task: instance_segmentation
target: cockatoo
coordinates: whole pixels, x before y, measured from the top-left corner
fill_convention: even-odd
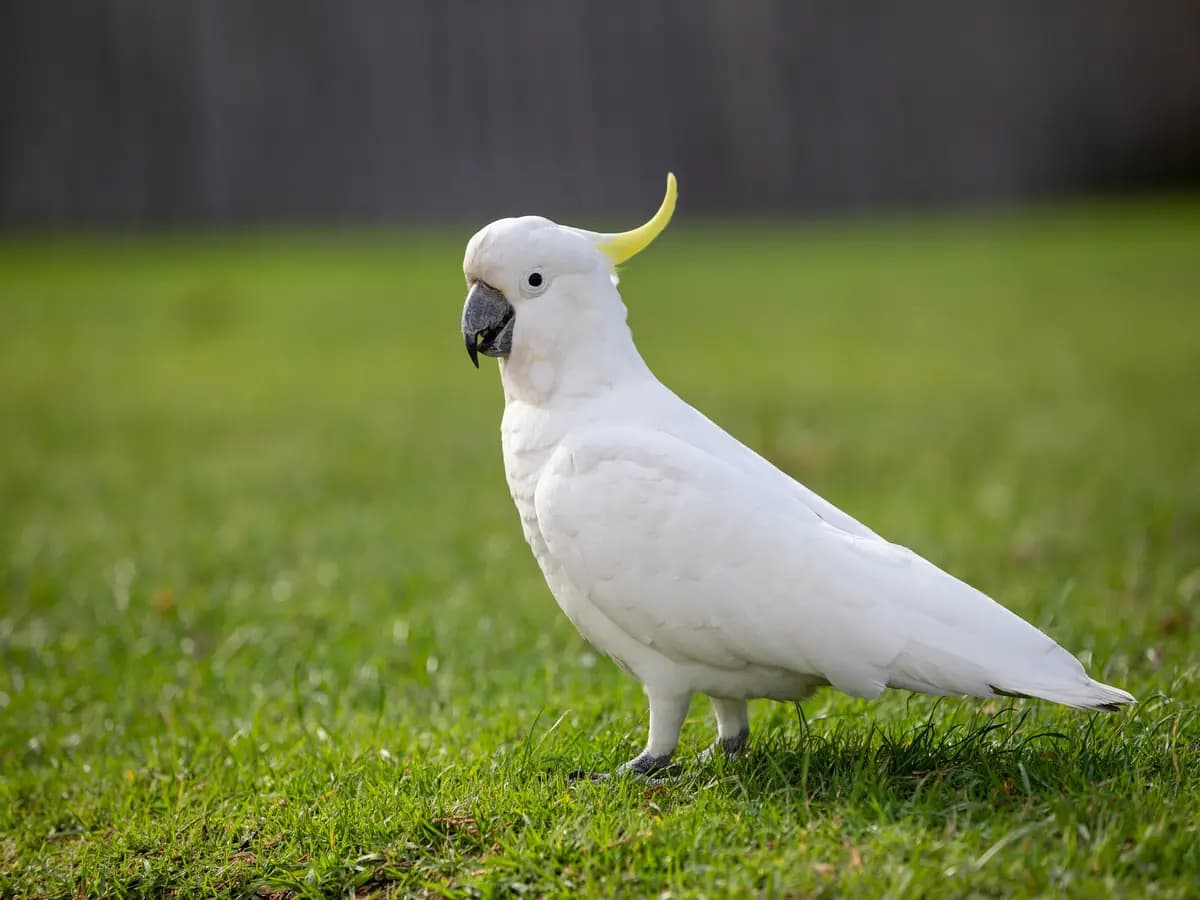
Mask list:
[[[533,216],[500,219],[471,237],[463,259],[468,292],[461,322],[466,350],[477,367],[479,354],[498,358],[505,403],[501,427],[504,468],[525,536],[559,606],[583,637],[643,684],[649,703],[649,732],[644,751],[620,768],[645,775],[669,764],[694,693],[711,697],[720,748],[732,755],[742,750],[749,736],[748,699],[799,701],[826,684],[854,697],[875,698],[888,687],[939,695],[1036,697],[1083,709],[1114,711],[1135,699],[1128,692],[1091,680],[1078,660],[1045,634],[984,594],[902,546],[890,543],[731,436],[659,382],[635,348],[614,270],[650,244],[664,229],[676,208],[677,182],[668,174],[665,199],[652,219],[633,231],[604,235]]]

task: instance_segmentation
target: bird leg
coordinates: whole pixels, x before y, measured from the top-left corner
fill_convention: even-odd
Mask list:
[[[650,709],[649,735],[646,747],[637,757],[617,767],[616,775],[631,774],[658,783],[651,776],[668,768],[679,739],[680,732],[690,706],[691,694],[653,692],[647,689]],[[587,778],[594,781],[604,781],[610,776],[606,773],[595,773],[573,772],[568,777],[572,780],[579,778]]]
[[[749,739],[748,705],[745,700],[734,700],[712,697],[711,699],[718,727],[718,740],[703,752],[700,758],[701,762],[709,762],[720,748],[729,758],[736,758],[745,748]]]
[[[649,704],[649,733],[646,747],[638,756],[620,766],[617,772],[632,772],[639,775],[648,775],[666,769],[677,746],[681,729],[690,705],[691,695],[654,692],[647,689]]]

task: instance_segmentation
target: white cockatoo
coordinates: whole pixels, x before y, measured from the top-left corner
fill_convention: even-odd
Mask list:
[[[473,235],[465,250],[464,271],[469,289],[461,322],[467,350],[476,366],[478,353],[498,358],[505,403],[501,429],[505,471],[525,536],[559,606],[586,639],[642,683],[649,700],[649,735],[644,751],[621,768],[647,774],[668,765],[694,693],[712,698],[719,746],[736,754],[749,737],[747,699],[801,700],[825,684],[856,697],[875,698],[887,687],[944,695],[1037,697],[1084,709],[1113,710],[1134,701],[1129,693],[1090,679],[1078,660],[1042,632],[982,593],[901,546],[890,543],[783,472],[691,407],[656,379],[634,345],[614,269],[650,244],[669,222],[676,202],[676,179],[668,174],[666,198],[650,222],[623,234],[594,233],[533,216],[497,220]]]

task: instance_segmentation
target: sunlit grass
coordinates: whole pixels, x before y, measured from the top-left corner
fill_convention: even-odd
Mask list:
[[[670,785],[570,782],[571,770],[608,768],[636,753],[646,726],[641,690],[581,640],[558,611],[522,541],[501,472],[498,425],[502,402],[493,365],[472,369],[458,337],[464,231],[231,235],[135,239],[13,239],[0,246],[0,893],[28,896],[372,892],[625,894],[847,893],[940,896],[1066,893],[1191,895],[1200,876],[1200,649],[1195,622],[1200,587],[1200,204],[1181,202],[1067,209],[997,219],[680,227],[626,269],[622,283],[637,341],[661,378],[735,434],[868,524],[987,590],[1080,654],[1096,676],[1131,689],[1142,702],[1126,716],[1089,715],[1042,705],[942,701],[895,692],[872,704],[822,692],[803,707],[757,703],[753,752],[741,762],[696,763],[713,730],[700,701],[684,734],[681,778]]]

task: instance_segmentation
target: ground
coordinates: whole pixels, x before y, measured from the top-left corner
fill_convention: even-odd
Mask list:
[[[622,284],[639,347],[662,379],[740,438],[886,536],[910,546],[1000,599],[1080,655],[1095,676],[1133,691],[1141,702],[1125,715],[1089,714],[1026,701],[937,700],[894,691],[870,703],[824,691],[802,706],[755,704],[751,753],[737,761],[696,762],[715,731],[699,699],[685,730],[675,782],[570,781],[573,769],[608,770],[640,749],[647,715],[639,687],[581,641],[555,606],[522,539],[502,476],[498,427],[502,403],[494,361],[472,369],[459,336],[461,248],[472,230],[4,238],[0,250],[0,895],[528,895],[1016,896],[1040,894],[1193,896],[1200,873],[1200,250],[1200,201],[1061,206],[1029,213],[788,224],[679,225],[626,268]]]

